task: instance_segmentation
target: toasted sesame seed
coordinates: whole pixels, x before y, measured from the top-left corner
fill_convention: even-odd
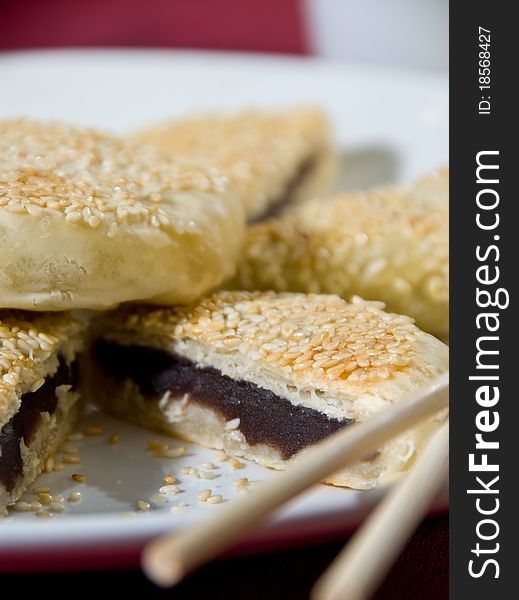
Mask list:
[[[212,496],[212,492],[210,489],[206,489],[199,493],[197,497],[199,501],[205,502],[206,501]]]
[[[90,426],[86,427],[84,431],[85,435],[90,436],[98,436],[103,434],[104,430],[102,426],[98,425],[93,425],[95,426]]]
[[[64,497],[62,494],[58,494],[53,496],[53,501],[57,503],[63,503],[64,501]]]
[[[37,496],[40,502],[44,505],[50,505],[53,501],[53,497],[50,493],[44,492],[38,492]]]
[[[66,454],[77,454],[79,453],[79,449],[77,447],[69,445],[65,445],[60,451]]]
[[[202,463],[202,468],[206,470],[210,470],[215,469],[215,465],[213,463],[209,462]]]
[[[54,513],[63,513],[65,509],[64,510],[64,506],[61,503],[53,502],[49,505],[49,510]]]
[[[170,484],[166,484],[168,485],[161,486],[158,491],[162,494],[167,495],[174,495],[178,494],[180,490],[178,486],[176,485]]]
[[[178,448],[174,448],[167,450],[164,454],[164,456],[168,458],[177,458],[185,454],[187,450],[185,447],[176,447]]]
[[[65,464],[79,464],[81,461],[80,457],[76,455],[64,455],[62,458],[62,462]]]
[[[76,491],[71,491],[68,496],[68,501],[71,502],[78,502],[81,498],[81,493],[82,492],[74,490]]]
[[[53,457],[49,457],[45,462],[45,467],[44,469],[46,473],[49,473],[53,471],[54,465],[54,459]]]
[[[30,512],[32,509],[31,505],[27,502],[23,501],[18,501],[13,505],[12,509],[16,512]]]
[[[180,472],[183,474],[185,474],[189,475],[191,473],[192,467],[190,466],[185,466],[181,468]]]
[[[158,494],[150,496],[149,501],[153,504],[158,507],[160,507],[164,506],[166,502],[166,498],[165,495],[161,494]]]
[[[118,444],[120,440],[120,436],[118,434],[114,433],[112,433],[109,438],[108,441],[108,442],[110,445],[114,445]]]
[[[55,462],[53,467],[53,471],[58,472],[64,469],[64,467],[63,463],[56,461]]]
[[[219,462],[223,462],[227,461],[229,457],[225,451],[221,450],[222,451],[218,451],[216,455],[216,460]]]
[[[51,518],[53,514],[47,511],[42,511],[34,513],[36,514],[34,515],[39,518]]]
[[[33,494],[46,493],[50,493],[50,487],[44,486],[40,486],[33,488]]]
[[[139,511],[149,511],[151,507],[151,506],[148,502],[141,500],[140,499],[137,503],[137,507]]]
[[[244,477],[242,478],[240,478],[234,481],[234,486],[238,487],[243,486],[247,486],[249,485],[249,481],[248,478]]]
[[[216,477],[216,473],[215,475],[214,471],[210,471],[198,470],[199,475],[204,479],[210,480],[214,480]]]
[[[207,499],[207,503],[214,504],[218,504],[222,502],[223,500],[223,496],[221,495],[212,495]]]
[[[170,474],[166,474],[163,479],[163,483],[166,485],[174,484],[176,482],[176,478],[172,475]]]
[[[169,448],[168,444],[163,443],[154,441],[149,441],[147,444],[147,448],[155,453],[164,454]]]
[[[38,501],[37,500],[33,500],[30,504],[31,505],[31,509],[33,512],[36,511],[40,510],[42,508],[42,504]]]
[[[78,473],[73,473],[71,476],[71,478],[75,481],[79,483],[85,483],[86,479],[86,476],[82,474]]]
[[[229,463],[232,469],[235,470],[241,469],[244,468],[245,465],[237,459],[235,458],[231,458],[229,461]]]

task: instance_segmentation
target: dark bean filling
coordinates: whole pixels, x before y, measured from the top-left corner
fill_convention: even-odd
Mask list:
[[[35,392],[27,393],[22,396],[20,409],[8,423],[0,430],[0,481],[8,492],[12,490],[23,473],[23,462],[20,449],[20,440],[24,440],[25,445],[29,446],[35,435],[41,420],[42,413],[53,414],[57,407],[57,400],[55,392],[56,387],[65,384],[70,384],[75,389],[78,382],[78,371],[76,362],[69,365],[60,357],[59,367],[55,374],[47,378],[44,384]]]
[[[190,402],[197,402],[218,412],[228,421],[240,418],[239,429],[250,445],[267,444],[276,448],[285,460],[303,448],[319,441],[340,429],[353,423],[351,419],[338,420],[312,409],[301,406],[294,406],[290,401],[248,381],[232,379],[214,368],[198,367],[187,359],[159,350],[147,347],[121,345],[101,339],[94,346],[93,355],[97,362],[109,376],[118,381],[130,379],[137,384],[142,395],[152,401],[156,401],[169,391],[173,397],[189,394]]]
[[[253,224],[268,218],[279,216],[294,200],[297,192],[304,182],[305,179],[315,167],[317,160],[315,157],[311,157],[304,161],[294,176],[288,183],[282,195],[277,198],[267,209],[265,212],[256,217],[252,218],[249,222],[249,224]]]

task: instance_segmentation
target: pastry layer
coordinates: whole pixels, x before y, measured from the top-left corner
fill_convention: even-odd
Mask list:
[[[335,173],[336,154],[331,141],[328,122],[325,113],[309,106],[283,110],[246,110],[232,114],[203,114],[175,121],[158,124],[135,134],[131,139],[154,145],[175,157],[182,156],[217,168],[229,178],[243,205],[249,222],[257,221],[267,215],[271,207],[299,201],[317,195],[325,194]],[[297,188],[291,184],[297,180]],[[304,169],[306,176],[300,177]]]
[[[258,215],[249,221],[249,224],[255,223],[268,218],[276,217],[289,207],[293,205],[300,200],[306,186],[312,179],[318,167],[319,159],[312,156],[302,163],[295,174],[287,183],[284,190],[278,197],[274,199],[264,213]]]
[[[77,363],[67,364],[64,358],[60,357],[57,371],[46,379],[42,386],[35,391],[22,395],[20,408],[11,420],[0,430],[0,483],[8,493],[12,492],[24,476],[24,466],[23,447],[30,448],[39,429],[45,430],[47,421],[55,414],[58,407],[59,395],[71,391],[76,391],[78,382],[78,374]],[[46,457],[40,457],[43,462]]]
[[[97,347],[98,362],[91,359],[85,379],[87,397],[109,412],[138,424],[214,448],[221,448],[273,468],[283,468],[296,450],[320,439],[350,421],[362,422],[378,411],[405,399],[409,393],[424,385],[448,369],[448,348],[437,339],[420,331],[409,318],[384,312],[381,304],[356,299],[350,304],[336,296],[237,292],[218,292],[193,305],[168,308],[130,307],[105,315],[95,327],[95,339],[104,341]],[[364,460],[329,477],[326,481],[338,485],[366,489],[392,478],[411,464],[424,439],[437,425],[437,419],[432,419],[382,447]],[[303,460],[304,452],[292,459]],[[262,417],[255,422],[250,415]]]
[[[16,307],[33,311],[108,308],[127,301],[146,301],[160,305],[193,301],[233,274],[245,227],[244,209],[226,178],[217,172],[182,159],[175,159],[141,143],[134,145],[115,136],[90,129],[26,119],[0,120],[0,245],[2,249],[0,264],[0,307]]]
[[[76,357],[82,352],[87,324],[87,320],[76,318],[68,313],[49,313],[0,310],[0,510],[17,500],[29,485],[52,461],[53,456],[74,424],[78,411],[78,401]]]
[[[448,170],[423,178],[410,187],[388,187],[369,191],[343,193],[330,200],[314,199],[301,203],[279,217],[265,220],[248,228],[235,279],[224,284],[227,289],[266,290],[313,293],[335,293],[346,299],[358,295],[368,300],[383,301],[389,310],[414,317],[419,327],[443,339],[448,338],[449,262],[449,223]]]
[[[242,434],[249,445],[265,444],[275,448],[285,461],[304,448],[319,441],[338,430],[353,423],[351,419],[335,419],[310,408],[294,405],[288,400],[249,381],[233,379],[210,367],[197,367],[192,361],[161,350],[140,346],[128,346],[101,340],[93,347],[93,357],[109,376],[119,381],[131,380],[136,383],[141,394],[151,402],[159,402],[165,397],[180,398],[187,397],[187,402],[196,402],[217,412],[228,422],[235,422],[237,430]]]

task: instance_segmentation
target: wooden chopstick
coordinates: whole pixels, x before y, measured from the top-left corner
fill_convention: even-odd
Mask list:
[[[431,439],[405,479],[380,502],[366,522],[319,580],[312,591],[311,600],[358,600],[367,599],[376,588],[397,556],[399,551],[424,515],[435,496],[445,481],[448,469],[448,454],[449,442],[448,421]]]
[[[297,494],[348,464],[360,459],[374,449],[420,421],[433,415],[448,405],[448,373],[441,376],[428,386],[413,393],[404,401],[374,415],[366,422],[343,429],[312,448],[303,451],[283,475],[262,485],[252,494],[222,509],[217,517],[180,533],[167,534],[151,542],[145,547],[141,559],[142,566],[148,577],[158,585],[165,587],[174,585],[190,572],[217,555],[270,512]]]

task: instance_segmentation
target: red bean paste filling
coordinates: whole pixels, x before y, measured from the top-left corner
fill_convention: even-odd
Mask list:
[[[199,367],[187,359],[150,347],[120,345],[106,340],[100,340],[94,345],[93,354],[96,361],[111,378],[117,381],[132,380],[137,384],[142,395],[155,402],[169,391],[173,397],[189,394],[191,402],[196,402],[217,411],[228,421],[240,418],[239,429],[250,445],[265,444],[276,448],[285,460],[303,448],[319,441],[340,429],[353,423],[352,419],[337,420],[310,408],[294,405],[288,400],[245,380],[235,380],[210,367]]]
[[[317,163],[317,158],[312,156],[303,162],[293,177],[286,186],[282,194],[268,206],[265,212],[249,220],[249,224],[256,223],[265,219],[279,216],[288,206],[294,202],[296,195],[308,176],[315,167]]]
[[[58,401],[55,393],[56,387],[65,384],[70,384],[74,390],[77,386],[78,380],[78,371],[76,362],[68,365],[62,356],[60,357],[57,371],[51,376],[46,379],[44,384],[37,391],[24,394],[21,399],[21,405],[18,411],[8,423],[0,430],[0,481],[9,493],[13,490],[18,480],[23,474],[23,461],[20,448],[20,442],[23,438],[25,445],[29,446],[33,439],[41,422],[42,413],[48,413],[52,415],[56,410]]]

